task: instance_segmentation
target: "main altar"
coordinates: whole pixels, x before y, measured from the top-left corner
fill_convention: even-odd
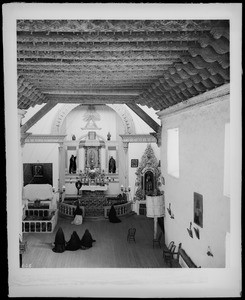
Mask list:
[[[94,131],[89,131],[88,133],[77,140],[75,138],[64,143],[65,151],[65,155],[64,181],[62,186],[65,191],[66,196],[82,195],[86,192],[102,192],[108,195],[117,195],[120,191],[119,180],[118,145],[117,141],[105,140]],[[81,186],[78,192],[75,183],[79,181]]]

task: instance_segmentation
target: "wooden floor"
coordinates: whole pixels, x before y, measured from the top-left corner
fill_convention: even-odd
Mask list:
[[[89,221],[85,219],[82,225],[77,226],[71,224],[71,219],[64,219],[60,217],[53,233],[24,233],[24,239],[28,245],[26,253],[22,256],[22,267],[41,268],[132,268],[164,268],[168,267],[164,261],[162,255],[162,250],[157,246],[153,247],[152,243],[153,235],[153,220],[144,216],[132,215],[121,218],[122,223],[111,223],[107,220],[95,221]],[[81,239],[85,229],[89,229],[93,237],[96,241],[91,248],[87,250],[67,251],[60,253],[55,253],[52,251],[54,239],[60,225],[64,231],[66,242],[70,239],[71,234],[75,229]],[[126,238],[129,227],[136,227],[136,243],[132,242],[128,243]]]

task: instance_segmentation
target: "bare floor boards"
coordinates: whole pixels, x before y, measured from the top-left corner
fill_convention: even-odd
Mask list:
[[[167,266],[162,257],[162,251],[157,245],[154,249],[152,244],[153,234],[153,220],[142,216],[133,215],[128,217],[123,218],[121,223],[112,224],[108,220],[94,221],[86,221],[81,225],[77,226],[71,224],[71,220],[59,218],[58,223],[53,233],[47,234],[43,233],[32,233],[24,234],[24,239],[28,244],[27,252],[23,254],[23,267],[42,268],[133,268],[166,268]],[[81,239],[85,229],[89,229],[93,237],[96,241],[91,249],[86,250],[66,251],[63,253],[55,253],[52,251],[55,234],[60,225],[65,233],[66,242],[70,239],[71,234],[75,229]],[[136,227],[136,243],[132,242],[128,243],[126,238],[129,227]]]

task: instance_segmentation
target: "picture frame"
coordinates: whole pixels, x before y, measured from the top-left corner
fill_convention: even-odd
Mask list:
[[[138,166],[138,159],[131,159],[131,168],[137,168]]]
[[[194,217],[194,223],[202,228],[203,228],[203,196],[201,194],[194,192],[194,214],[193,219]]]
[[[43,177],[43,165],[39,164],[35,164],[34,166],[33,164],[33,176],[36,177]]]

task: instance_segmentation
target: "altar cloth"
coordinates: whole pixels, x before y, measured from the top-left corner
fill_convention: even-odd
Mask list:
[[[27,184],[23,189],[23,199],[30,200],[28,201],[43,200],[52,200],[54,196],[53,189],[51,185],[49,184]]]

